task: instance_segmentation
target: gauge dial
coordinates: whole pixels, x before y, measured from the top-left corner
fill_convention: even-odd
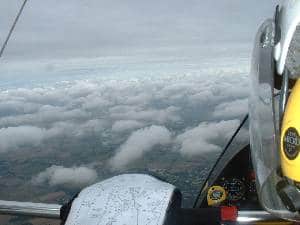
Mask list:
[[[219,186],[212,186],[208,191],[207,197],[207,201],[209,206],[217,206],[222,203],[222,202],[226,200],[226,191],[223,187]]]
[[[223,186],[227,193],[227,200],[230,201],[238,201],[244,198],[245,192],[246,192],[246,188],[244,182],[239,179],[235,178],[229,178],[231,179],[227,179],[222,182],[222,186]]]

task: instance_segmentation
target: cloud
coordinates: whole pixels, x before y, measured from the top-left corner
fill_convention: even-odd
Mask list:
[[[107,122],[103,119],[91,119],[93,120],[89,120],[80,125],[78,130],[79,132],[79,134],[84,135],[84,133],[92,132],[93,133],[98,133],[98,134],[102,132],[108,127]]]
[[[180,151],[182,155],[188,156],[203,155],[213,152],[220,151],[229,139],[239,124],[239,120],[228,120],[230,121],[210,122],[206,122],[200,123],[197,127],[187,130],[183,133],[177,136],[177,141],[180,145]]]
[[[98,119],[92,119],[94,120],[90,120],[83,122],[76,121],[74,122],[59,122],[53,123],[52,127],[51,128],[47,130],[47,138],[50,138],[62,136],[70,138],[74,137],[85,136],[89,136],[94,134],[98,134],[98,135],[106,129],[107,125],[107,124],[104,120]]]
[[[238,99],[238,100],[227,102],[222,103],[216,106],[214,111],[212,116],[218,119],[227,119],[240,118],[248,113],[248,99]]]
[[[96,171],[93,169],[86,167],[82,166],[78,167],[66,168],[62,166],[58,166],[54,165],[45,170],[34,177],[32,179],[32,183],[36,185],[47,184],[45,185],[56,186],[61,186],[73,188],[82,188],[88,185],[92,184],[96,181],[98,176]]]
[[[33,126],[24,126],[1,128],[0,131],[0,152],[6,152],[12,150],[18,150],[24,147],[37,147],[43,144],[44,141],[62,136],[66,137],[71,138],[82,136],[88,136],[96,134],[100,135],[101,132],[107,127],[107,123],[103,120],[97,119],[89,120],[85,122],[81,123],[77,122],[76,123],[68,122],[57,122],[52,124],[50,128],[41,128]]]
[[[89,114],[89,113],[79,108],[80,109],[71,109],[69,110],[64,107],[52,106],[48,105],[44,105],[40,107],[38,112],[34,113],[23,114],[14,116],[10,116],[4,117],[0,119],[0,123],[4,126],[16,126],[24,124],[31,124],[52,123],[60,121],[76,120],[81,119],[88,119],[90,115]]]
[[[150,151],[157,145],[168,145],[171,141],[171,132],[167,128],[160,126],[151,126],[144,128],[140,129],[132,133],[125,143],[120,146],[114,157],[110,160],[110,164],[115,168],[119,169],[140,158],[146,152]]]
[[[127,103],[125,104],[134,105],[140,105],[149,104],[153,98],[153,96],[151,94],[147,93],[140,93],[136,96],[133,96],[125,101]]]
[[[164,109],[156,109],[142,110],[140,111],[136,110],[128,111],[124,113],[112,113],[111,116],[112,118],[117,119],[137,120],[146,121],[153,121],[162,124],[169,122],[175,122],[180,121],[180,117],[178,115],[179,107],[178,107],[171,106]]]
[[[135,120],[119,120],[121,121],[116,121],[112,126],[112,131],[118,133],[126,132],[129,131],[137,129],[142,127],[146,124],[137,121]]]
[[[33,103],[29,102],[24,102],[16,100],[8,100],[4,102],[0,102],[0,117],[7,116],[14,116],[22,114],[34,113],[35,112],[39,109],[40,105],[38,104]]]
[[[5,152],[9,150],[16,150],[22,147],[33,146],[37,146],[41,144],[46,135],[46,130],[41,128],[30,126],[18,126],[20,127],[15,127],[1,128],[0,131],[0,152]]]

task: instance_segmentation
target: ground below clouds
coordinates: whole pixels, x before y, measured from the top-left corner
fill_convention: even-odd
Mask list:
[[[126,78],[114,77],[83,78],[72,81],[61,81],[44,85],[34,85],[28,88],[18,87],[2,88],[0,92],[0,151],[1,157],[0,170],[0,199],[57,202],[63,203],[83,187],[93,182],[102,180],[116,174],[127,172],[137,172],[153,174],[178,186],[182,190],[186,205],[191,204],[211,164],[238,125],[240,120],[247,112],[248,81],[247,66],[241,69],[228,63],[218,68],[208,67],[188,73],[170,74],[155,76],[130,76]],[[49,193],[61,193],[50,196]]]

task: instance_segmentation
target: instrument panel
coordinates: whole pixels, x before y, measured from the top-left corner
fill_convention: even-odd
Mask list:
[[[242,207],[247,205],[248,208],[255,208],[251,206],[257,205],[258,200],[256,190],[255,184],[255,180],[250,179],[247,177],[223,177],[217,181],[214,185],[210,187],[207,198],[207,202],[209,206],[218,206],[222,205],[227,206],[235,206]]]
[[[219,176],[215,180],[212,185],[209,186],[207,194],[207,200],[202,207],[209,206],[215,207],[220,206],[236,206],[241,209],[250,210],[260,209],[256,188],[255,175],[251,162],[249,151],[245,150],[247,151],[242,151],[233,158],[229,164],[227,164],[225,168]]]
[[[235,202],[246,199],[245,198],[246,190],[246,185],[244,180],[241,180],[237,178],[231,178],[227,179],[223,178],[220,185],[221,186],[226,190],[227,196],[227,200],[230,202]]]

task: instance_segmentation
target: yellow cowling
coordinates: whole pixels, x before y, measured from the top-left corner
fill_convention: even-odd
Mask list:
[[[298,80],[294,86],[288,100],[287,104],[282,123],[281,138],[280,148],[281,156],[281,166],[283,174],[288,178],[299,183],[300,181],[300,135],[299,137],[300,131],[300,80]]]

